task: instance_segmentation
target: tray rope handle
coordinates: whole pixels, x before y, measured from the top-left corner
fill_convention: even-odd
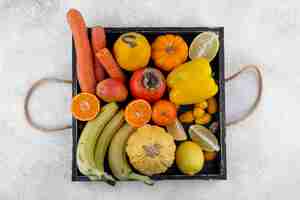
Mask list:
[[[257,94],[256,98],[254,102],[248,110],[240,117],[238,119],[227,122],[226,121],[226,126],[229,126],[234,125],[242,121],[243,121],[251,115],[255,111],[259,104],[261,100],[263,88],[263,80],[261,71],[259,66],[254,64],[247,64],[242,67],[242,69],[225,79],[225,82],[228,82],[234,79],[240,75],[241,74],[249,70],[256,72],[257,76],[258,91]]]
[[[50,83],[57,83],[72,84],[72,81],[70,80],[61,79],[53,77],[45,77],[35,82],[29,89],[25,97],[24,104],[24,109],[25,119],[27,122],[31,127],[32,128],[38,130],[42,132],[47,132],[45,133],[60,131],[67,129],[72,128],[72,126],[68,124],[59,126],[53,127],[50,128],[37,123],[33,120],[29,110],[29,102],[32,96],[32,95],[37,88],[45,84]]]
[[[25,97],[24,105],[24,109],[25,119],[30,126],[31,128],[44,132],[52,132],[61,131],[67,129],[72,128],[72,126],[68,124],[49,128],[40,124],[39,124],[32,119],[29,108],[29,102],[32,96],[32,95],[37,88],[47,83],[55,83],[72,84],[72,81],[70,80],[61,79],[53,77],[45,77],[35,82],[29,89]],[[255,101],[246,113],[239,118],[235,120],[227,122],[226,121],[226,126],[230,126],[238,123],[244,120],[250,116],[256,109],[258,105],[261,100],[263,85],[262,74],[258,66],[253,64],[249,64],[242,67],[242,69],[229,77],[225,79],[225,82],[228,82],[234,79],[238,76],[246,71],[251,70],[255,71],[257,75],[258,87],[258,93]]]

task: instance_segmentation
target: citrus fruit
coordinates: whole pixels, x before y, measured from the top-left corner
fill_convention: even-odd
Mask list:
[[[96,117],[100,110],[100,102],[96,96],[92,94],[88,93],[79,93],[79,94],[72,98],[71,110],[73,117],[81,121],[88,121],[93,119]]]
[[[201,108],[197,107],[196,106],[193,110],[193,114],[196,119],[199,118],[200,118],[205,114],[205,110]]]
[[[212,97],[207,100],[208,104],[208,105],[207,109],[208,113],[213,114],[217,112],[218,107],[217,103],[216,98]]]
[[[187,135],[183,127],[183,126],[180,121],[176,118],[176,120],[172,123],[166,126],[168,133],[172,135],[174,139],[174,140],[178,141],[182,141],[187,139]]]
[[[195,143],[190,141],[186,141],[186,142],[181,143],[177,149],[176,154],[176,163],[181,172],[188,175],[193,175],[199,172],[203,168],[204,164],[204,157],[203,152],[201,148],[198,144]]]
[[[211,161],[216,159],[217,153],[218,152],[213,151],[215,152],[210,152],[204,151],[204,157],[206,161]]]
[[[219,49],[219,39],[217,34],[213,32],[203,32],[194,38],[189,48],[189,57],[193,60],[197,58],[206,58],[209,62],[213,60],[213,59],[216,55]]]
[[[220,149],[220,147],[217,139],[213,133],[210,130],[203,126],[199,125],[191,125],[188,131],[189,135],[192,140],[193,141],[199,144],[204,151],[212,152],[215,151],[219,151]]]
[[[165,100],[159,100],[154,104],[152,114],[152,119],[155,124],[159,125],[164,126],[168,125],[172,123],[176,120],[177,112],[177,110],[175,104],[169,101]]]
[[[191,123],[195,120],[194,119],[193,111],[188,111],[183,113],[179,116],[179,120],[183,123]]]
[[[194,108],[198,108],[205,109],[209,106],[208,105],[207,101],[203,101],[200,103],[198,103],[194,105]]]
[[[204,113],[203,116],[199,117],[196,118],[195,121],[196,124],[203,125],[207,124],[212,120],[212,116],[208,113]]]
[[[147,101],[140,99],[139,99],[131,101],[126,107],[125,110],[125,119],[129,125],[133,126],[134,127],[141,127],[148,123],[150,121],[152,112],[151,106]]]

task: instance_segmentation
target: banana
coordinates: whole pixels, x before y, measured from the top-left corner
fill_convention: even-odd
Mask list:
[[[95,159],[96,167],[101,174],[104,181],[110,181],[114,180],[113,177],[108,174],[104,171],[104,159],[110,143],[112,138],[114,135],[120,128],[123,124],[125,120],[124,117],[124,111],[120,110],[111,120],[105,127],[103,131],[98,140],[95,151]]]
[[[137,174],[133,172],[127,160],[125,150],[127,140],[130,135],[135,129],[128,124],[126,122],[115,134],[112,140],[109,148],[108,155],[109,166],[114,176],[120,180],[139,180],[149,185],[153,185],[154,183],[149,177]]]
[[[96,165],[94,157],[95,149],[98,138],[106,124],[113,118],[118,109],[118,105],[115,103],[109,103],[103,107],[98,115],[94,120],[87,122],[82,132],[78,143],[76,155],[77,164],[79,169],[81,173],[89,177],[90,180],[98,180],[103,179],[104,174],[96,168]],[[114,184],[113,180],[109,184]]]

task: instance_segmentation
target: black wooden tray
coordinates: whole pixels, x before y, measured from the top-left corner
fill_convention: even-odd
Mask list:
[[[218,121],[220,125],[220,128],[216,134],[220,144],[220,152],[219,152],[216,160],[207,162],[201,172],[193,176],[188,176],[181,173],[174,164],[166,173],[158,175],[152,176],[152,179],[157,180],[165,180],[170,179],[174,180],[187,179],[227,179],[226,156],[225,127],[225,97],[224,64],[224,27],[121,27],[119,28],[105,28],[107,40],[108,48],[111,49],[115,41],[122,33],[134,31],[135,32],[139,32],[146,36],[146,37],[151,44],[156,36],[167,33],[180,34],[189,46],[193,39],[193,38],[203,31],[212,31],[219,35],[220,47],[218,54],[211,63],[212,68],[214,73],[214,77],[219,87],[219,91],[217,95],[217,99],[219,108],[219,113],[214,114],[213,121]],[[72,167],[72,181],[90,181],[86,176],[82,175],[78,169],[76,162],[76,151],[77,145],[80,135],[85,123],[77,120],[73,118],[72,123],[73,144]],[[72,76],[73,80],[72,93],[74,96],[80,92],[76,74],[76,55],[74,47],[72,43],[72,70],[73,68]],[[181,108],[180,113],[189,107],[187,106]],[[106,169],[109,173],[110,171],[106,163]],[[154,65],[150,62],[149,66]]]

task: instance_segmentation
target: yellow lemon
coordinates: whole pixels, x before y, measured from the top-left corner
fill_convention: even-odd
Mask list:
[[[181,172],[188,175],[193,175],[199,172],[200,172],[204,165],[204,156],[203,152],[201,148],[198,144],[195,143],[190,141],[186,141],[186,142],[181,143],[177,149],[176,154],[176,163]]]
[[[122,68],[128,71],[134,71],[140,68],[146,67],[150,59],[151,53],[151,47],[149,43],[145,37],[141,34],[134,32],[130,32],[121,35],[114,44],[113,50],[117,61]]]

